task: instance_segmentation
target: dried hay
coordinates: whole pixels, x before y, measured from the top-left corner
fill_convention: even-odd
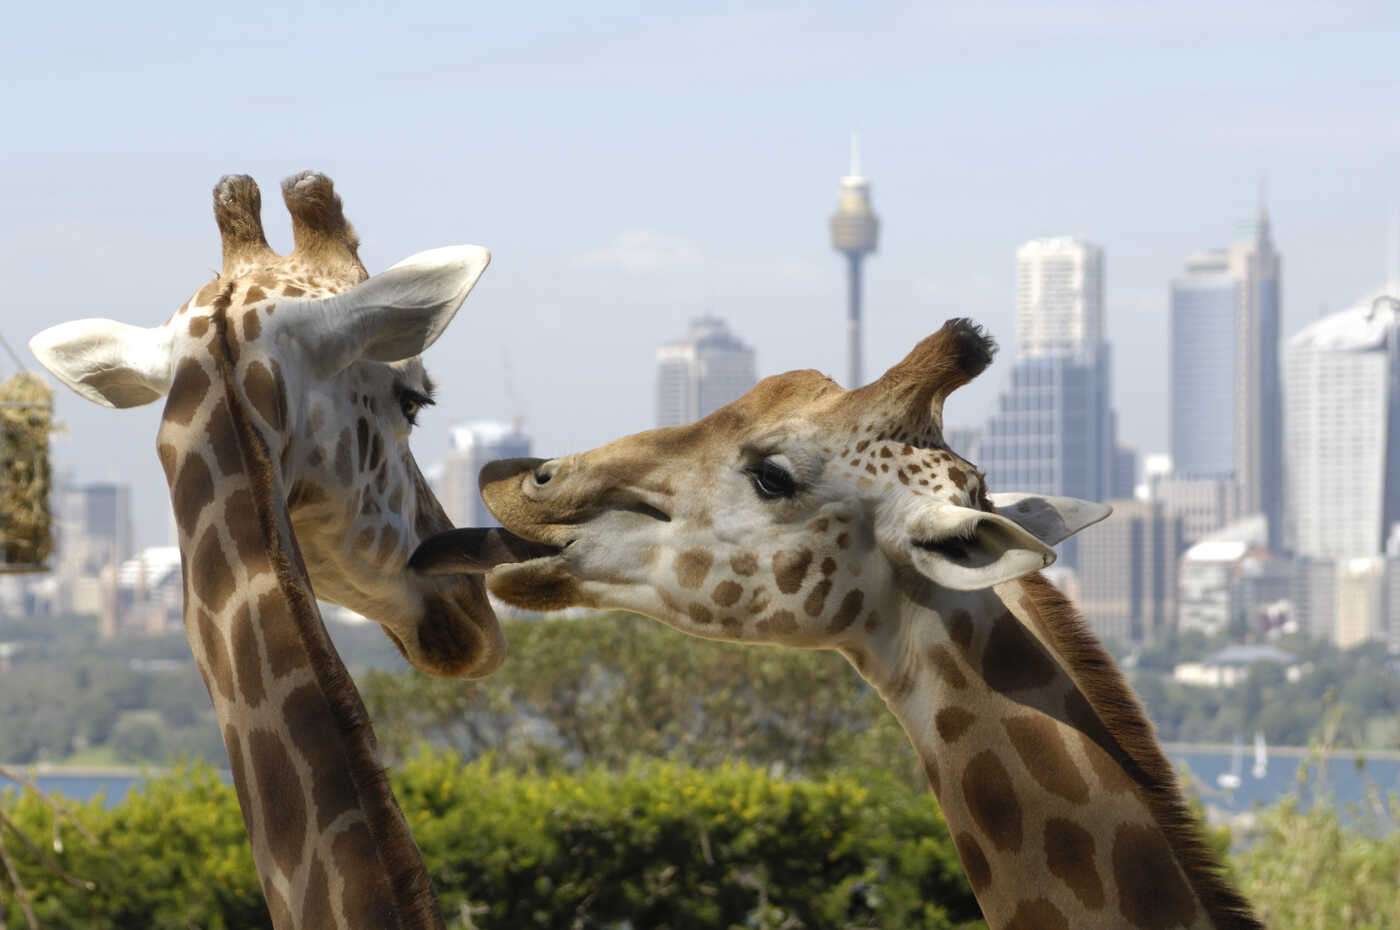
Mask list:
[[[0,572],[42,571],[52,548],[51,516],[49,506],[50,486],[49,435],[52,429],[52,391],[39,376],[22,371],[0,384]]]

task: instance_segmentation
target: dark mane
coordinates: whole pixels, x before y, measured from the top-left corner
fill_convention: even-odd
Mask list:
[[[1226,881],[1221,865],[1204,839],[1200,825],[1186,803],[1175,773],[1160,747],[1138,699],[1083,618],[1065,596],[1038,572],[1020,579],[1034,617],[1067,670],[1073,676],[1102,726],[1130,763],[1124,770],[1138,783],[1149,808],[1181,866],[1192,889],[1218,930],[1264,930],[1246,899]]]

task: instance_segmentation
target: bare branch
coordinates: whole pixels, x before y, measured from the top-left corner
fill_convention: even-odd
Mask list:
[[[0,831],[0,860],[3,864],[8,874],[18,902],[31,930],[40,930],[38,921],[30,903],[27,892],[5,845],[2,831]]]

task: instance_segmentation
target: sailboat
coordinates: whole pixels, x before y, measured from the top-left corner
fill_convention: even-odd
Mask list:
[[[1254,742],[1254,762],[1252,770],[1252,774],[1255,779],[1261,779],[1266,776],[1268,764],[1266,743],[1262,731],[1256,731]]]
[[[1243,764],[1243,751],[1241,737],[1237,734],[1234,741],[1230,770],[1222,773],[1217,778],[1217,784],[1221,789],[1233,790],[1239,788],[1242,782],[1241,775]]]

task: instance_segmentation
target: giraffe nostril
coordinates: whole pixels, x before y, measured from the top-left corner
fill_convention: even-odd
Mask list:
[[[548,483],[553,476],[549,470],[542,468],[534,472],[534,480],[537,485],[543,485]]]

